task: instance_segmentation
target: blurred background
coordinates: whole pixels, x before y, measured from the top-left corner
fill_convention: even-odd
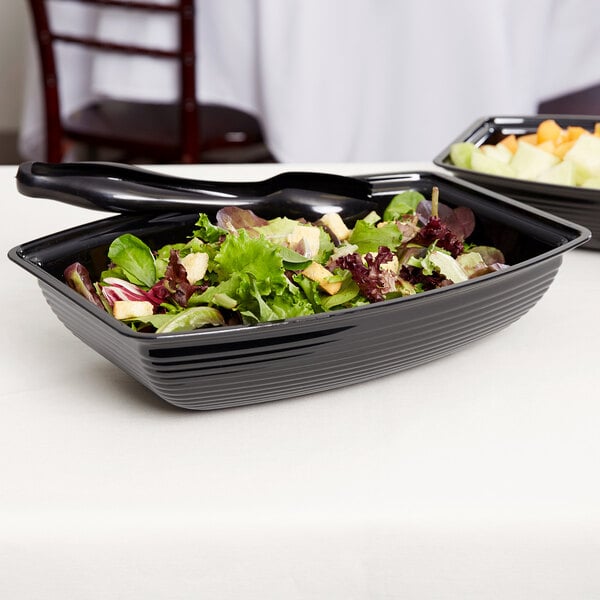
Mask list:
[[[43,91],[31,7],[45,3],[34,0],[4,0],[0,6],[0,163],[14,164],[24,160],[116,159],[125,162],[368,162],[430,160],[479,117],[547,113],[600,114],[600,3],[596,0],[491,0],[485,3],[474,0],[404,2],[352,0],[183,0],[181,13],[133,16],[131,9],[110,7],[106,18],[99,16],[99,3],[51,0],[50,29],[70,36],[77,25],[82,25],[84,37],[97,34],[113,48],[92,63],[71,40],[56,55],[61,104],[50,128],[44,114],[44,102],[52,104],[52,86]],[[195,41],[198,63],[186,69],[197,76],[180,95],[196,96],[200,103],[193,115],[187,108],[180,114],[168,109],[185,79],[158,67],[158,58],[131,55],[115,59],[115,46],[159,41],[159,52],[190,51],[175,35],[180,17]],[[121,146],[100,152],[89,132],[98,127],[111,128],[110,137],[129,135],[128,128],[143,136],[121,153]],[[170,136],[181,137],[177,130],[195,132],[180,148],[165,148]],[[183,19],[187,7],[196,5],[196,20]],[[67,124],[57,122],[67,113],[74,118]],[[172,4],[175,0],[149,0],[158,5]],[[44,27],[38,14],[38,36]]]
[[[19,125],[23,103],[25,60],[26,45],[29,34],[28,9],[25,2],[18,0],[0,2],[0,91],[0,146],[0,164],[16,164],[19,159],[17,147]]]

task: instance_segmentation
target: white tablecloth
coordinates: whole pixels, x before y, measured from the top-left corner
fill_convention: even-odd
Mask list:
[[[464,0],[372,1],[360,0],[197,0],[199,97],[204,101],[228,104],[256,114],[263,123],[270,149],[281,162],[318,162],[431,160],[478,117],[502,114],[534,114],[539,100],[600,83],[600,4],[595,0]],[[175,96],[177,77],[171,65],[144,57],[126,58],[107,55],[93,62],[79,51],[67,48],[71,63],[60,79],[65,113],[97,95],[166,102]],[[54,28],[68,31],[78,23],[112,41],[133,39],[140,44],[158,43],[167,48],[174,44],[172,21],[137,16],[118,9],[99,19],[93,11],[64,1],[54,3]],[[35,55],[31,54],[21,136],[21,149],[27,158],[43,157],[43,121]]]
[[[0,405],[0,597],[12,600],[44,600],[125,598],[129,600],[250,599],[259,600],[446,599],[475,600],[588,600],[600,597],[600,523],[598,361],[600,278],[600,253],[580,249],[567,254],[555,281],[540,302],[517,323],[446,358],[381,380],[312,396],[225,411],[197,413],[171,408],[69,334],[47,307],[33,277],[9,262],[3,251],[0,261],[2,331]],[[18,244],[104,215],[40,199],[19,197],[14,184],[15,167],[0,167],[1,237],[5,251]],[[263,166],[162,168],[194,177],[246,179],[267,177],[278,167]],[[348,173],[387,172],[405,165],[301,165]]]

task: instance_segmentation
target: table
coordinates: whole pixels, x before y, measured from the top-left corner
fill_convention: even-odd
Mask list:
[[[354,162],[431,160],[478,118],[498,114],[520,115],[535,114],[539,101],[599,83],[597,65],[600,61],[600,4],[595,0],[529,0],[525,3],[514,0],[455,0],[388,1],[340,0],[197,0],[198,96],[203,101],[229,105],[255,114],[263,124],[268,145],[279,162]],[[106,54],[93,60],[76,49],[64,48],[70,59],[68,72],[59,73],[64,112],[69,113],[97,95],[154,102],[170,101],[175,95],[177,77],[172,66],[156,59]],[[68,33],[78,22],[108,41],[134,41],[139,44],[158,43],[168,49],[174,44],[173,22],[116,10],[98,19],[73,2],[54,2],[55,27]],[[20,144],[24,158],[43,158],[43,116],[35,50],[30,48]]]
[[[400,374],[345,389],[256,406],[203,413],[172,409],[68,333],[46,306],[34,278],[8,261],[6,251],[15,245],[104,215],[40,199],[19,197],[14,184],[15,166],[0,167],[3,254],[0,260],[2,323],[0,414],[0,597],[13,600],[64,599],[186,600],[192,598],[275,600],[430,599],[491,600],[581,600],[600,597],[600,523],[598,361],[600,278],[600,253],[579,249],[567,254],[555,281],[540,302],[517,323],[450,356]],[[160,167],[163,171],[204,178],[259,179],[283,168],[272,165]],[[422,168],[421,164],[315,165],[297,167],[351,174]]]

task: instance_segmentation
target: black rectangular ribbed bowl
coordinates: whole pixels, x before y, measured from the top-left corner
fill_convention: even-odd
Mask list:
[[[169,403],[187,409],[213,409],[300,396],[369,380],[413,367],[457,351],[466,344],[508,326],[529,310],[547,290],[561,265],[563,253],[584,244],[590,236],[587,229],[448,175],[422,172],[370,176],[383,208],[396,192],[413,189],[430,197],[432,186],[437,186],[444,204],[472,207],[478,223],[470,241],[502,248],[509,268],[458,284],[419,294],[351,309],[250,326],[221,327],[180,333],[152,334],[135,332],[70,289],[62,279],[63,268],[77,260],[87,265],[94,279],[105,266],[108,244],[121,233],[130,232],[144,239],[152,247],[181,240],[190,233],[198,215],[116,216],[25,243],[9,251],[9,258],[35,276],[49,305],[65,326],[84,342]]]
[[[592,132],[595,123],[600,121],[600,116],[535,115],[536,116],[496,116],[479,119],[454,140],[433,159],[434,164],[448,170],[460,178],[514,198],[529,205],[583,225],[592,232],[592,238],[585,244],[585,249],[600,250],[600,189],[586,188],[529,181],[516,178],[487,174],[455,166],[450,159],[450,148],[454,142],[471,142],[479,146],[485,144],[495,144],[512,133],[517,136],[536,132],[539,123],[547,119],[554,119],[561,127],[580,126]]]

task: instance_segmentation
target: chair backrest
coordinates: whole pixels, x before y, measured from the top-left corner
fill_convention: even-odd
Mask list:
[[[196,162],[199,154],[199,140],[198,111],[196,99],[195,50],[195,11],[194,0],[174,0],[169,4],[158,4],[141,0],[59,0],[65,2],[93,5],[99,8],[121,8],[133,11],[144,11],[152,13],[176,14],[178,22],[178,43],[175,50],[168,50],[109,42],[86,36],[58,34],[50,28],[47,7],[47,0],[29,0],[39,50],[45,103],[47,161],[60,162],[62,154],[61,147],[64,134],[61,119],[60,94],[56,61],[55,44],[59,42],[78,45],[87,48],[130,55],[148,56],[177,61],[180,77],[180,146],[181,162]]]

